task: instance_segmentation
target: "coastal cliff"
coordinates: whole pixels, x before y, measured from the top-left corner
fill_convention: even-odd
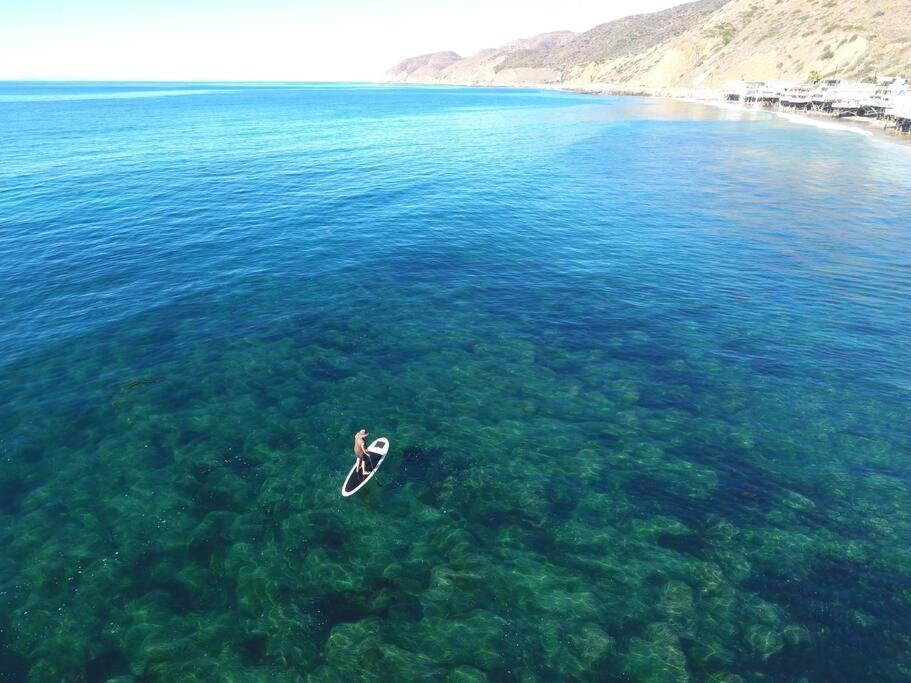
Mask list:
[[[463,85],[555,85],[636,89],[673,88],[720,88],[728,79],[761,80],[772,78],[806,80],[818,75],[869,81],[885,74],[911,76],[911,4],[906,0],[701,0],[654,13],[635,15],[612,21],[580,34],[563,31],[543,34],[463,58],[450,51],[406,59],[388,71],[384,79],[391,82],[432,83]]]

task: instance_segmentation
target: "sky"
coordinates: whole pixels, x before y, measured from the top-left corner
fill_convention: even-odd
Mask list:
[[[405,57],[451,49],[463,55],[550,30],[584,31],[600,23],[631,14],[667,8],[681,0],[248,0],[0,0],[0,80],[190,80],[359,81],[379,79],[385,70]]]

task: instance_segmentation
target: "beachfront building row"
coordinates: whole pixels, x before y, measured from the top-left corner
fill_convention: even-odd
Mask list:
[[[911,92],[911,85],[906,79],[895,77],[882,78],[876,83],[860,83],[837,79],[824,79],[812,84],[786,80],[770,81],[731,81],[726,84],[723,91],[724,98],[729,101],[760,106],[776,106],[786,109],[822,112],[843,116],[851,115],[883,117],[907,121],[907,102]]]
[[[896,122],[896,128],[902,132],[911,132],[911,93],[907,93],[894,96],[892,106],[886,110],[886,116],[890,118]]]

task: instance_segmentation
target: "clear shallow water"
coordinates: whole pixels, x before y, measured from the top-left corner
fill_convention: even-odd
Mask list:
[[[906,680],[911,673],[911,342],[911,154],[858,136],[685,104],[520,91],[338,86],[3,84],[0,95],[0,680],[297,680],[407,679],[492,680]],[[372,486],[351,500],[338,495],[351,459],[351,434],[361,426],[392,440],[392,455]]]

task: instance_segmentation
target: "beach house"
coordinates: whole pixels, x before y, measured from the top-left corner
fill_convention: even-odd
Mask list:
[[[810,99],[815,87],[815,85],[804,83],[784,87],[780,95],[779,103],[782,108],[800,110],[806,110],[810,105]]]
[[[831,110],[838,116],[859,115],[863,113],[874,94],[877,88],[876,84],[870,83],[860,83],[841,81],[832,91]]]
[[[895,122],[895,128],[901,132],[911,132],[911,92],[906,92],[901,94],[897,94],[892,97],[892,106],[885,111],[885,116]]]
[[[911,93],[911,87],[907,79],[896,77],[884,77],[879,80],[872,96],[870,96],[865,104],[865,109],[864,114],[872,116],[881,117],[885,116],[887,110],[893,107],[894,97],[905,95]]]

